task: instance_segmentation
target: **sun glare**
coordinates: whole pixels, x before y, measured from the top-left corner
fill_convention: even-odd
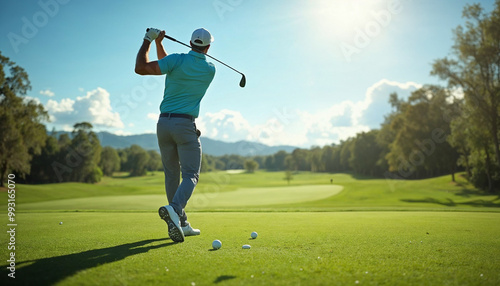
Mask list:
[[[312,2],[310,3],[317,3],[314,8],[315,12],[315,20],[317,27],[320,31],[339,38],[345,38],[352,34],[357,29],[362,29],[364,25],[374,18],[374,16],[382,10],[389,0],[322,0],[324,1]]]

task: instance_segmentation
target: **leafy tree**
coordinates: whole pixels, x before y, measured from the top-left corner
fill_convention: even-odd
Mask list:
[[[204,154],[203,153],[201,168],[201,172],[209,172],[215,170],[225,170],[226,168],[226,164],[218,157],[210,155]]]
[[[294,170],[296,169],[295,164],[295,162],[291,154],[288,154],[285,159],[284,166],[285,164],[285,170]]]
[[[241,156],[237,155],[225,155],[221,157],[218,158],[224,163],[226,171],[227,170],[234,169],[244,169],[244,164],[245,158]]]
[[[223,161],[216,157],[213,157],[214,167],[215,170],[223,170],[227,169],[225,163]]]
[[[146,167],[148,171],[154,171],[163,170],[163,167],[160,154],[156,151],[154,150],[152,150],[147,151],[147,152],[149,156],[149,160]]]
[[[377,136],[379,132],[378,130],[373,130],[367,133],[363,132],[358,134],[350,145],[351,149],[351,156],[349,160],[349,164],[353,171],[358,174],[374,176],[382,174],[382,170],[379,168],[378,163],[382,149],[377,142]]]
[[[249,159],[251,160],[245,160],[244,167],[245,165],[245,170],[249,173],[253,173],[258,169],[259,165],[255,160]]]
[[[398,175],[404,178],[421,178],[439,175],[447,173],[452,173],[452,180],[458,156],[455,149],[446,141],[446,137],[451,133],[449,122],[445,120],[444,111],[451,105],[448,103],[450,95],[448,91],[442,88],[435,86],[424,86],[424,87],[412,93],[407,102],[402,102],[398,112],[393,115],[390,126],[395,135],[394,140],[390,145],[390,151],[386,157],[391,171],[398,172]]]
[[[149,154],[143,148],[135,144],[126,149],[127,157],[127,164],[126,171],[130,171],[130,176],[142,176],[146,175],[147,171],[147,165],[149,161]]]
[[[41,123],[48,119],[48,115],[41,104],[36,103],[34,100],[28,100],[23,97],[31,88],[27,73],[24,69],[18,66],[0,53],[0,133],[2,138],[0,140],[0,186],[4,186],[4,180],[8,173],[14,172],[23,177],[27,174],[30,174],[30,164],[33,156],[41,153],[42,148],[45,144],[47,136],[45,126]]]
[[[289,186],[291,180],[293,179],[293,175],[291,171],[290,170],[286,170],[288,171],[285,171],[285,178],[284,178],[288,183]]]
[[[71,169],[69,172],[69,181],[91,183],[95,183],[100,181],[102,176],[102,171],[99,167],[101,152],[101,145],[96,133],[92,131],[93,126],[87,122],[82,122],[80,123],[76,123],[72,132],[73,137],[69,146],[65,154],[65,161]]]
[[[118,150],[117,150],[120,160],[120,171],[124,172],[128,172],[129,170],[129,165],[130,163],[128,161],[128,149],[120,149]]]
[[[324,170],[327,172],[334,172],[338,170],[339,162],[339,154],[338,150],[339,148],[335,146],[324,146],[323,148],[322,157],[321,159],[324,165]]]
[[[254,160],[258,163],[259,168],[261,167],[265,167],[265,163],[266,157],[264,156],[254,156],[253,159]]]
[[[113,148],[109,146],[107,146],[102,149],[101,154],[101,158],[99,164],[104,176],[112,176],[114,172],[119,170],[120,168],[120,158],[117,151]]]
[[[71,140],[68,134],[64,133],[60,135],[58,139],[58,144],[60,148],[62,148],[70,145],[71,144]]]
[[[494,185],[500,181],[498,177],[498,169],[493,159],[494,155],[493,146],[491,139],[487,134],[487,130],[481,129],[469,129],[470,138],[466,138],[474,151],[470,154],[470,161],[474,168],[472,168],[470,180],[475,186],[493,192],[495,188]]]
[[[268,170],[275,170],[274,156],[270,155],[272,156],[267,156],[265,160],[265,168]]]
[[[472,134],[471,126],[469,125],[467,121],[461,114],[461,109],[464,107],[463,100],[456,100],[457,110],[459,112],[460,116],[450,121],[451,134],[447,139],[451,146],[455,148],[460,155],[458,160],[458,164],[466,168],[466,175],[470,180],[471,174],[471,166],[470,162],[471,148],[471,141],[469,138]]]
[[[285,158],[287,157],[288,153],[284,151],[279,151],[273,155],[273,165],[275,170],[284,170],[285,168]]]
[[[293,160],[294,170],[305,171],[309,171],[311,170],[311,166],[309,158],[309,154],[308,150],[298,148],[293,151],[291,155]]]
[[[204,154],[202,154],[201,169],[200,171],[203,172],[209,172],[214,170],[214,164],[213,160],[210,155]]]
[[[34,155],[31,164],[31,170],[30,175],[27,176],[26,181],[29,183],[53,183],[58,182],[57,178],[54,173],[53,169],[50,167],[50,163],[55,161],[59,158],[60,148],[58,141],[55,136],[47,136],[44,147],[42,149],[40,154]]]
[[[488,188],[491,192],[494,188],[494,182],[500,182],[500,138],[500,15],[500,0],[496,0],[493,11],[489,14],[484,11],[480,4],[466,5],[463,11],[463,16],[466,20],[465,28],[459,25],[454,31],[455,43],[452,48],[452,57],[439,59],[434,62],[431,74],[438,76],[442,79],[447,80],[450,87],[459,88],[463,91],[464,99],[461,116],[467,117],[467,123],[469,131],[487,130],[482,144],[469,144],[474,168],[478,168],[485,172],[489,182]],[[452,121],[462,120],[456,116]],[[485,141],[492,146],[484,146]]]
[[[312,147],[310,151],[310,157],[309,155],[310,160],[311,170],[313,172],[323,172],[325,169],[325,165],[323,159],[322,161],[323,152],[322,148],[318,147]]]
[[[351,150],[352,148],[350,147],[353,142],[354,138],[350,138],[345,141],[342,141],[340,145],[339,160],[339,171],[350,171],[350,167],[349,160],[351,156]]]

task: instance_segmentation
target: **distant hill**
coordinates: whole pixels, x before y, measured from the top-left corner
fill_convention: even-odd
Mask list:
[[[206,138],[202,136],[201,138],[203,153],[206,154],[215,156],[230,155],[251,156],[276,154],[279,151],[284,151],[290,153],[298,147],[290,146],[270,146],[256,142],[244,141],[240,141],[232,143]],[[159,151],[156,134],[145,134],[121,136],[106,132],[97,132],[98,136],[102,146],[110,146],[117,149],[126,148],[134,144],[138,145],[147,150],[155,150]],[[70,134],[70,132],[57,132],[57,136],[63,133]]]

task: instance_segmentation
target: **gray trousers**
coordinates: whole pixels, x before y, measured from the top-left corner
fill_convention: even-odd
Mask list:
[[[186,118],[170,117],[160,117],[157,126],[157,136],[164,170],[166,195],[169,203],[179,215],[182,225],[186,225],[187,216],[184,210],[198,182],[201,165],[202,152],[200,140],[199,140],[195,123],[191,120]],[[182,182],[180,182],[180,176],[182,172]]]

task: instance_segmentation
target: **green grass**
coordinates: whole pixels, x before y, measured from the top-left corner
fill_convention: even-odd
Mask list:
[[[348,174],[296,173],[290,185],[284,180],[284,172],[258,172],[254,174],[229,174],[225,172],[201,174],[200,182],[188,207],[189,211],[241,211],[243,206],[246,211],[333,211],[380,210],[443,210],[466,211],[500,211],[500,197],[479,191],[458,175],[456,183],[450,183],[450,176],[415,181],[407,180],[403,181],[379,179],[357,179]],[[160,202],[165,202],[163,175],[157,172],[152,175],[136,178],[105,178],[101,183],[94,185],[75,183],[39,185],[19,185],[17,199],[20,204],[19,209],[24,211],[43,210],[81,210],[127,210],[150,211]],[[330,186],[334,188],[343,187],[342,192],[332,191],[330,197],[324,190]],[[335,187],[329,183],[332,178]],[[263,197],[259,193],[268,195]],[[0,194],[6,196],[5,192]]]
[[[500,285],[500,228],[496,227],[500,218],[500,213],[420,212],[359,212],[235,213],[194,213],[190,215],[191,224],[202,229],[202,236],[188,237],[184,243],[174,243],[166,237],[166,225],[153,213],[39,213],[35,215],[22,213],[18,216],[17,258],[18,265],[16,282],[36,285],[161,285],[213,285],[355,285],[357,280],[360,285]],[[223,244],[221,250],[211,251],[211,241],[219,238]],[[260,236],[254,240],[250,239],[251,231],[257,231]],[[240,247],[245,243],[253,247],[247,251]],[[4,262],[7,258],[3,250],[1,258]],[[2,277],[7,271],[2,266]]]
[[[135,178],[120,176],[105,179],[97,185],[73,183],[41,185],[17,185],[16,200],[16,281],[20,285],[183,285],[256,285],[500,285],[500,229],[497,225],[500,218],[500,197],[475,189],[458,175],[456,183],[451,183],[449,176],[417,181],[387,181],[383,179],[359,178],[346,174],[296,173],[289,186],[282,172],[265,172],[234,174],[216,172],[201,175],[200,182],[188,206],[189,219],[193,226],[201,229],[202,236],[187,238],[184,243],[174,243],[168,238],[165,223],[158,218],[157,207],[166,203],[162,173]],[[7,216],[4,208],[5,222],[0,230],[2,281],[6,278],[7,242]],[[211,251],[211,241],[219,238],[224,246],[218,251]],[[252,230],[260,234],[256,240],[250,239]],[[241,249],[242,244],[252,244],[250,251]],[[1,201],[7,202],[6,192],[0,192]]]
[[[232,192],[218,193],[206,193],[194,194],[190,201],[190,205],[189,210],[224,209],[240,209],[243,207],[259,207],[269,205],[297,203],[321,200],[337,194],[342,191],[342,187],[335,185],[307,185],[303,186],[276,187],[266,188],[242,188]],[[70,199],[63,199],[20,204],[19,211],[46,210],[54,211],[59,210],[77,210],[81,211],[96,210],[117,210],[126,211],[130,210],[145,211],[150,211],[156,209],[159,203],[167,203],[165,195],[158,194],[154,195],[132,195],[110,196],[82,197]]]

